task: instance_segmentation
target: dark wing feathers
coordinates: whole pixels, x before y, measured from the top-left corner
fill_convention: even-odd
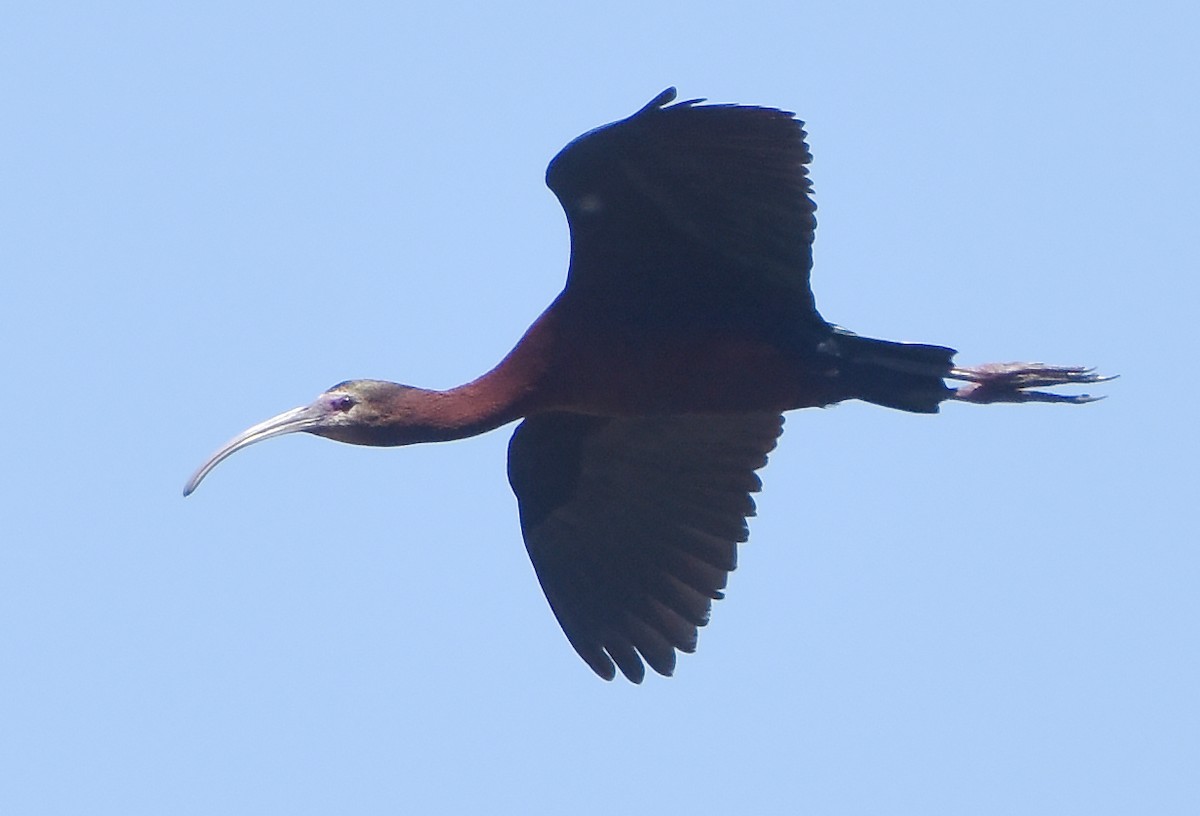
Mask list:
[[[509,450],[509,478],[519,502],[522,527],[529,554],[550,605],[573,647],[598,675],[611,680],[616,668],[636,683],[644,677],[643,660],[662,675],[672,674],[676,650],[690,652],[696,648],[697,627],[706,624],[712,600],[721,598],[728,572],[736,566],[736,544],[747,539],[746,517],[755,511],[750,494],[761,486],[754,471],[763,465],[781,430],[782,417],[774,414],[632,418],[603,418],[557,413],[527,418],[513,435]]]
[[[624,307],[636,302],[659,318],[687,299],[691,315],[706,309],[745,320],[774,314],[791,321],[818,318],[809,285],[811,249],[816,222],[806,164],[811,160],[801,123],[789,112],[760,107],[698,104],[699,99],[670,105],[675,90],[669,89],[633,116],[583,135],[562,150],[548,166],[547,182],[566,210],[571,230],[572,256],[566,291],[585,289],[593,299],[609,294]]]
[[[668,89],[631,117],[581,136],[559,153],[547,169],[547,182],[566,210],[571,232],[571,264],[564,296],[586,302],[589,315],[621,325],[641,324],[661,331],[685,322],[784,345],[799,339],[812,348],[832,331],[816,311],[808,281],[815,220],[806,165],[811,160],[801,123],[791,113],[760,107],[705,105],[697,99],[673,104],[675,89]],[[618,669],[634,683],[643,679],[646,664],[663,675],[673,672],[677,651],[690,652],[737,559],[737,543],[745,541],[760,469],[782,428],[777,414],[609,418],[557,413],[530,417],[516,430],[509,448],[509,478],[518,499],[525,543],[546,596],[570,643],[597,674],[610,680]]]

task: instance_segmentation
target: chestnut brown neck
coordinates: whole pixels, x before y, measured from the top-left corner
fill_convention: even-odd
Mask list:
[[[530,328],[510,353],[493,369],[469,383],[443,391],[423,389],[396,385],[375,414],[356,426],[348,426],[325,435],[356,444],[377,445],[397,445],[456,440],[481,434],[540,410],[548,409],[544,376],[551,366],[554,350],[552,325],[556,322],[548,310]]]

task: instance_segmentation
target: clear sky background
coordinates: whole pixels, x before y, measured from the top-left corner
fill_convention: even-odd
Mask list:
[[[1196,465],[1200,23],[1196,3],[662,3],[402,4],[6,2],[0,16],[0,330],[4,400],[0,471],[0,812],[7,814],[218,814],[441,813],[1190,814],[1200,812],[1200,567]],[[187,501],[179,493],[190,471],[226,438],[347,378],[372,377],[447,388],[492,366],[561,288],[569,251],[564,216],[542,180],[546,162],[576,134],[629,114],[671,83],[683,97],[784,106],[808,121],[819,215],[814,286],[825,317],[866,334],[955,345],[964,363],[1019,359],[1092,364],[1122,376],[1090,407],[953,405],[931,418],[854,404],[793,414],[768,468],[750,541],[695,655],[681,658],[676,678],[604,684],[572,652],[545,603],[524,550],[505,474],[506,430],[460,443],[396,450],[359,449],[305,436],[273,441],[234,456]]]

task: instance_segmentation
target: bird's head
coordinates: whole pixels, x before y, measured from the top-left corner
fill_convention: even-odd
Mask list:
[[[230,455],[252,444],[274,437],[299,432],[305,432],[352,444],[367,445],[396,445],[418,440],[405,438],[396,432],[404,426],[405,408],[414,394],[429,392],[396,383],[374,380],[350,380],[333,386],[308,405],[286,411],[247,429],[230,440],[201,465],[188,481],[184,489],[184,496],[191,494],[209,472]]]

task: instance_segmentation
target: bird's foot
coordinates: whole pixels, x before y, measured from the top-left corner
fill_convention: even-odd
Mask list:
[[[998,363],[965,368],[954,367],[947,378],[969,383],[955,389],[950,399],[980,404],[1003,402],[1017,403],[1028,402],[1045,402],[1078,404],[1100,400],[1102,396],[1078,395],[1067,395],[1033,389],[1063,385],[1087,384],[1105,382],[1116,378],[1098,374],[1091,368],[1068,366],[1056,366],[1039,363]]]

